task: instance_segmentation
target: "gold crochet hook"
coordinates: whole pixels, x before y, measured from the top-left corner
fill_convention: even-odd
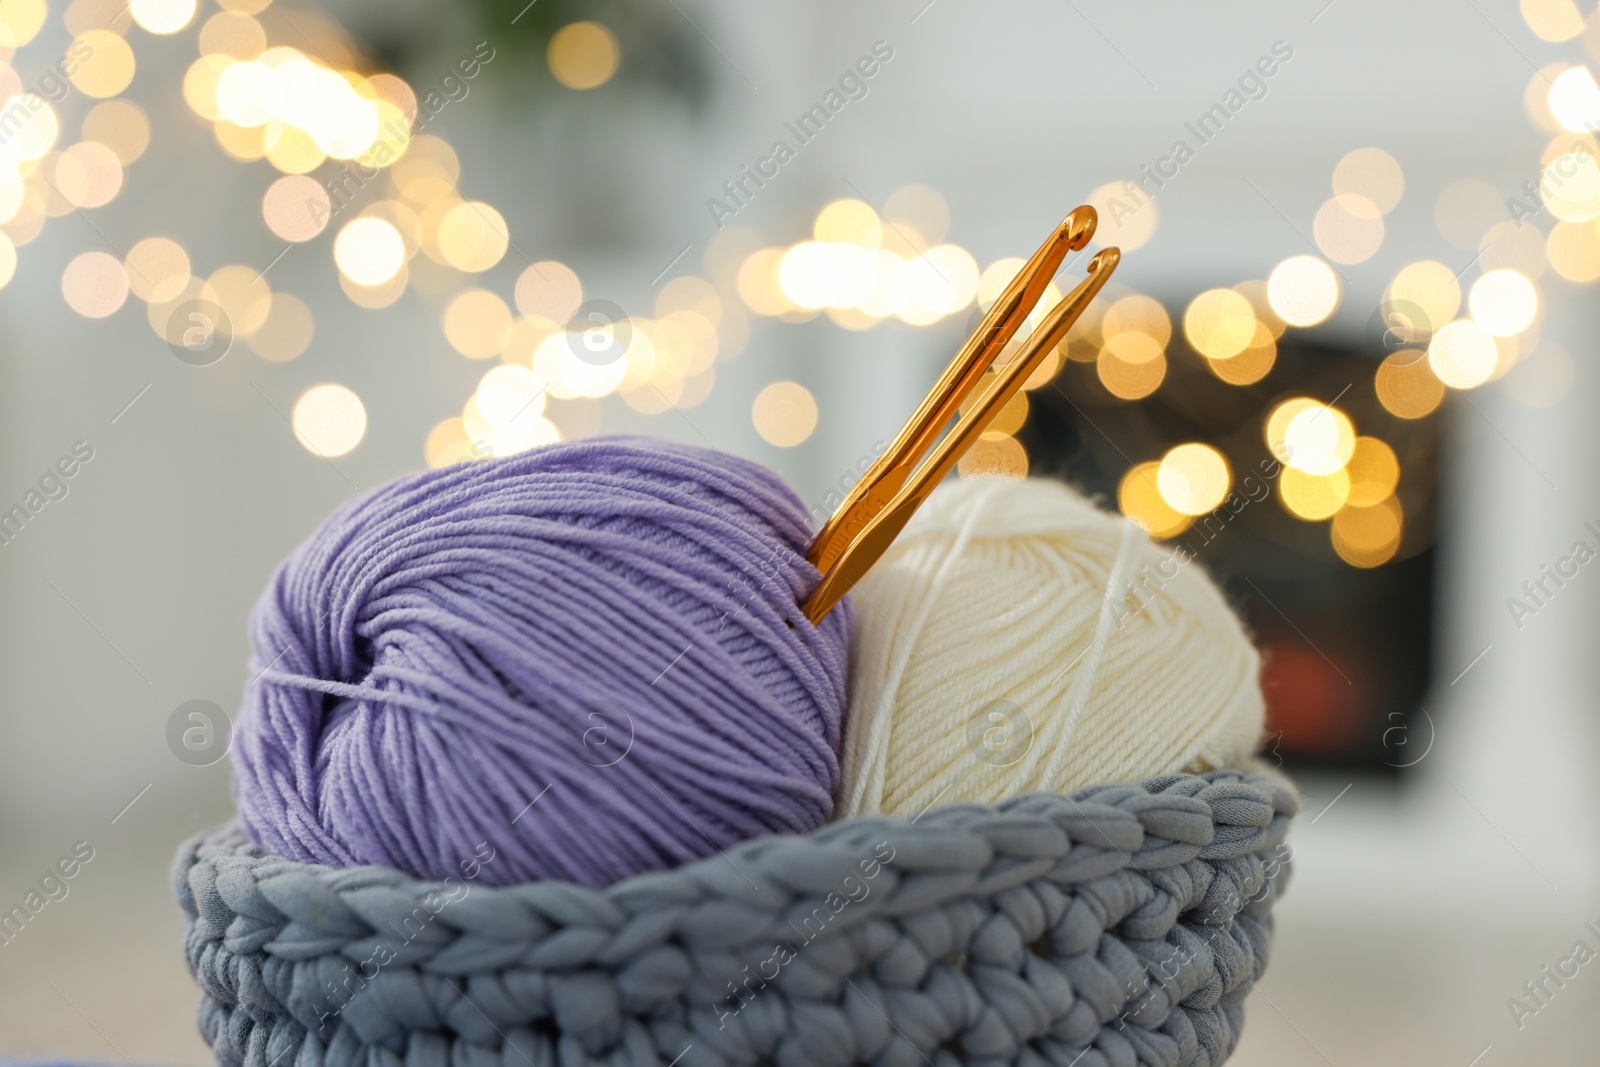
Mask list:
[[[910,518],[1072,327],[1109,278],[1120,260],[1120,250],[1111,246],[1096,253],[1087,266],[1088,277],[1048,313],[1013,360],[999,371],[993,384],[941,440],[941,434],[1042,297],[1068,252],[1084,248],[1097,227],[1097,212],[1087,204],[1071,210],[998,297],[909,420],[815,537],[806,556],[824,576],[802,605],[806,618],[817,625],[885,552]]]

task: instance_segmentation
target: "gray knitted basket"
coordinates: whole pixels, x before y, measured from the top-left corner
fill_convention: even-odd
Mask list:
[[[1216,1067],[1234,1050],[1244,998],[1266,966],[1274,901],[1287,872],[1286,831],[1298,804],[1292,788],[1276,774],[1223,771],[1014,798],[994,806],[948,806],[911,821],[873,816],[831,824],[807,836],[766,837],[680,869],[637,876],[600,891],[552,881],[508,887],[426,882],[383,868],[332,869],[265,855],[232,826],[202,835],[179,852],[174,881],[187,921],[187,960],[203,989],[200,1026],[224,1067],[618,1067],[774,1064],[778,1067],[1004,1065]]]

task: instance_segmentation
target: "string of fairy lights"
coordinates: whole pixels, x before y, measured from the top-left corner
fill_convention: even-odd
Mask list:
[[[288,246],[324,243],[351,303],[382,310],[411,289],[437,304],[444,341],[463,358],[492,363],[460,410],[427,432],[422,452],[431,466],[514,452],[595,430],[600,400],[614,396],[646,416],[696,406],[713,392],[719,362],[740,354],[756,317],[798,322],[824,315],[842,329],[863,330],[891,320],[919,328],[988,306],[1023,263],[1012,257],[983,266],[947,236],[950,212],[938,191],[918,184],[895,191],[880,210],[854,198],[833,201],[817,212],[809,239],[779,246],[742,227],[721,232],[705,252],[704,275],[681,274],[658,289],[651,315],[572,328],[586,294],[576,271],[552,259],[528,264],[506,295],[478,282],[513,249],[505,217],[491,204],[464,196],[461,162],[446,138],[420,130],[436,109],[400,76],[374,69],[333,21],[259,0],[224,0],[208,15],[195,0],[73,0],[61,14],[73,41],[58,62],[29,84],[10,62],[49,19],[46,0],[0,0],[0,287],[48,219],[109,205],[150,142],[150,118],[123,94],[138,67],[132,31],[165,37],[193,31],[198,55],[182,77],[182,97],[228,158],[277,172],[260,199],[260,222]],[[1408,263],[1386,285],[1382,307],[1399,344],[1364,387],[1396,419],[1419,420],[1435,412],[1448,392],[1473,390],[1534,359],[1544,366],[1529,402],[1554,403],[1572,374],[1564,353],[1539,339],[1546,271],[1580,285],[1600,278],[1600,85],[1586,63],[1552,62],[1531,78],[1523,101],[1532,121],[1552,136],[1529,183],[1513,198],[1475,178],[1451,183],[1435,200],[1435,224],[1445,240],[1476,255],[1464,272],[1431,259]],[[1265,277],[1199,293],[1176,315],[1155,298],[1112,283],[961,464],[962,472],[1027,473],[1028,455],[1015,436],[1028,419],[1029,395],[1071,362],[1085,363],[1116,402],[1137,403],[1161,389],[1173,359],[1197,357],[1221,382],[1250,387],[1272,371],[1283,334],[1324,324],[1345,300],[1337,267],[1372,259],[1407,185],[1401,164],[1381,148],[1362,147],[1342,157],[1310,228],[1319,253],[1288,256]],[[197,299],[222,309],[231,334],[265,361],[293,361],[312,345],[316,322],[304,300],[273,289],[259,266],[226,263],[201,276],[178,239],[151,233],[120,256],[94,249],[72,258],[60,278],[65,303],[80,316],[105,319],[136,296],[154,333],[173,344],[193,345],[194,321],[174,313]],[[1296,519],[1327,525],[1334,550],[1350,565],[1373,568],[1395,557],[1406,520],[1397,492],[1403,473],[1395,450],[1335,405],[1303,396],[1281,399],[1262,412],[1261,433],[1284,468],[1276,496]],[[1198,440],[1137,463],[1122,477],[1118,506],[1157,537],[1173,538],[1224,502],[1234,481],[1225,455]],[[353,389],[324,381],[302,391],[290,419],[300,443],[316,455],[335,458],[357,448],[367,431],[367,410]],[[614,34],[586,20],[560,29],[549,42],[547,63],[559,83],[578,92],[607,83],[623,59]],[[771,445],[790,448],[808,440],[819,418],[815,398],[800,384],[780,380],[759,391],[750,411],[755,430]],[[1133,252],[1159,227],[1159,205],[1127,182],[1104,185],[1087,198],[1101,213],[1100,241]],[[1600,14],[1585,19],[1571,0],[1521,0],[1524,21],[1545,42],[1579,41],[1592,62],[1600,57]],[[72,140],[61,113],[76,95],[89,101]],[[492,46],[461,61],[468,80],[494,59]],[[596,330],[617,358],[590,359]]]

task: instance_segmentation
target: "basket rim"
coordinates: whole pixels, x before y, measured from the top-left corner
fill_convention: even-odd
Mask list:
[[[962,803],[940,806],[913,817],[873,814],[828,823],[806,834],[767,834],[678,867],[644,872],[600,888],[554,879],[502,885],[472,882],[471,893],[536,906],[556,900],[583,911],[665,893],[673,896],[673,883],[732,898],[759,897],[770,887],[806,892],[814,880],[803,876],[806,864],[839,860],[841,852],[866,853],[880,840],[890,841],[902,866],[907,862],[903,845],[914,851],[913,871],[939,868],[939,859],[925,854],[936,840],[947,849],[953,841],[968,846],[946,866],[981,865],[994,857],[995,843],[1050,824],[1064,828],[1071,844],[1111,849],[1131,857],[1156,830],[1173,830],[1175,817],[1205,818],[1214,825],[1211,839],[1182,841],[1198,848],[1198,859],[1219,859],[1275,847],[1285,839],[1289,821],[1300,812],[1299,792],[1283,773],[1264,765],[1155,776],[1141,781],[1098,784],[1067,793],[1029,792],[991,804]],[[173,864],[174,888],[187,915],[195,916],[190,871],[208,867],[266,885],[288,877],[298,884],[309,876],[339,894],[377,886],[419,898],[455,889],[450,879],[421,878],[390,867],[368,864],[340,868],[278,856],[249,840],[236,818],[188,839]],[[1217,827],[1241,831],[1218,840]],[[774,876],[774,863],[792,877]]]

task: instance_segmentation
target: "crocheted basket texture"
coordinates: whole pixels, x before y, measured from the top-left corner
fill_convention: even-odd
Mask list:
[[[473,860],[460,880],[422,881],[384,867],[333,869],[266,855],[230,825],[188,842],[178,856],[174,883],[187,918],[185,955],[202,989],[200,1027],[223,1067],[614,1067],[736,1065],[790,1067],[1008,1065],[1214,1067],[1230,1056],[1240,1033],[1244,999],[1268,961],[1272,904],[1288,878],[1286,834],[1299,800],[1277,774],[1220,771],[932,810],[915,819],[866,817],[828,825],[808,835],[767,837],[678,869],[641,875],[598,891],[555,881],[494,888],[471,880]]]

